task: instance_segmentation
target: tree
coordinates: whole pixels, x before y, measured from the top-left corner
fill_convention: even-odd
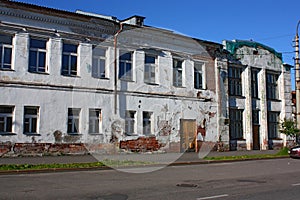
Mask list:
[[[284,119],[284,120],[280,125],[280,132],[295,139],[297,144],[298,143],[298,139],[297,141],[300,132],[299,132],[300,130],[296,127],[296,123],[293,120],[289,119]]]

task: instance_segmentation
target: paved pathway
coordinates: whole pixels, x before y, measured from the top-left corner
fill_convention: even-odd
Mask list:
[[[267,150],[263,151],[233,151],[225,152],[207,151],[208,152],[202,151],[199,154],[194,152],[187,152],[183,154],[173,153],[141,154],[143,155],[137,154],[109,155],[110,156],[96,155],[83,155],[61,156],[55,156],[33,157],[26,157],[4,158],[0,158],[0,164],[39,164],[62,163],[81,163],[96,162],[100,160],[108,160],[112,159],[117,160],[128,160],[145,161],[163,163],[178,163],[199,162],[203,161],[203,157],[207,156],[211,157],[222,156],[252,155],[263,154],[275,154],[279,151],[275,150]]]

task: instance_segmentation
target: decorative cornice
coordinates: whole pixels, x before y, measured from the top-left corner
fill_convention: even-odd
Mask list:
[[[77,20],[79,19],[60,20],[59,18],[63,18],[53,15],[48,15],[49,17],[40,16],[45,14],[34,13],[30,11],[26,11],[31,13],[26,14],[19,11],[18,12],[13,9],[5,10],[2,8],[0,8],[0,15],[8,16],[18,18],[24,20],[24,19],[41,22],[48,23],[56,24],[64,26],[69,26],[71,27],[84,29],[87,33],[89,29],[90,30],[112,35],[116,32],[117,26],[115,23],[100,19],[89,19],[89,21],[88,21],[82,17],[82,21],[79,22],[75,22],[75,20],[79,21]]]

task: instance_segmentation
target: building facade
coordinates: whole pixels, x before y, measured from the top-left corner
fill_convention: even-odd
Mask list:
[[[229,138],[230,136],[230,149],[234,150],[239,148],[244,149],[264,150],[269,149],[279,149],[286,145],[286,136],[280,133],[280,124],[285,119],[292,119],[292,108],[291,87],[290,74],[291,66],[283,63],[282,59],[282,55],[271,48],[253,41],[245,41],[235,40],[233,41],[224,41],[224,46],[230,53],[233,59],[229,59],[228,70],[229,111],[230,125]]]
[[[0,137],[2,154],[61,153],[96,151],[107,153],[111,150],[111,146],[127,151],[147,151],[180,152],[195,148],[196,135],[201,133],[207,143],[219,150],[252,149],[267,149],[285,145],[284,137],[278,134],[275,123],[278,127],[279,120],[290,116],[290,70],[284,67],[280,54],[265,46],[252,42],[245,43],[228,41],[224,45],[188,37],[166,30],[144,25],[144,17],[134,16],[124,20],[80,11],[74,12],[63,11],[27,4],[8,1],[0,1],[0,43],[1,47],[0,88]]]

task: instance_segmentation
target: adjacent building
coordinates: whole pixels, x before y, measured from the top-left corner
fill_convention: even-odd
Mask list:
[[[278,124],[282,119],[291,117],[290,68],[283,64],[281,54],[270,48],[252,41],[226,41],[222,44],[188,37],[163,29],[144,25],[144,17],[134,16],[124,20],[81,11],[71,12],[11,1],[0,1],[0,56],[1,60],[0,73],[0,137],[2,153],[70,153],[84,150],[108,152],[111,145],[127,151],[165,151],[180,152],[195,148],[195,140],[198,132],[204,136],[205,141],[219,150],[254,149],[266,149],[282,147],[285,143],[285,136],[278,134]]]

